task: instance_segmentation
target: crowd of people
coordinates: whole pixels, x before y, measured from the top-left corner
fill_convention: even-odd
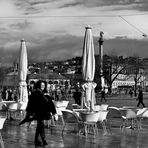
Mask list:
[[[1,97],[0,98],[4,101],[17,101],[18,97],[18,94],[16,89],[13,89],[5,87],[2,89],[1,90]]]

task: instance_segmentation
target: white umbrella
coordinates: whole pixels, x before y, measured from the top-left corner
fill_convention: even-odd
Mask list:
[[[95,62],[94,49],[93,38],[91,28],[89,25],[88,27],[86,27],[84,40],[83,51],[82,68],[82,70],[83,78],[86,83],[84,83],[82,87],[83,87],[84,91],[84,95],[82,99],[82,102],[81,107],[84,108],[84,106],[82,105],[84,105],[91,110],[95,109],[94,108],[94,104],[96,103],[95,94],[94,88],[96,87],[96,83],[93,82],[95,71]]]
[[[23,102],[27,102],[28,100],[28,96],[27,85],[26,81],[27,73],[28,62],[27,57],[27,52],[26,48],[25,41],[23,38],[21,41],[21,45],[19,55],[19,68],[18,66],[19,70],[19,74],[18,72],[19,80],[19,101]]]

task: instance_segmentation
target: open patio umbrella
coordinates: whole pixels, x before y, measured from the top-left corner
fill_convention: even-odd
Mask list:
[[[21,41],[21,45],[19,53],[19,65],[18,70],[19,86],[19,101],[22,102],[27,102],[28,100],[28,96],[27,85],[26,81],[27,73],[28,60],[27,59],[27,53],[25,41],[23,38]]]
[[[95,62],[94,49],[93,38],[91,28],[89,25],[88,27],[86,27],[84,40],[83,51],[82,68],[82,72],[83,78],[85,82],[82,86],[84,90],[84,93],[82,99],[81,108],[87,107],[88,109],[93,110],[94,108],[94,104],[96,103],[95,94],[94,88],[96,87],[96,83],[93,82],[95,71]]]

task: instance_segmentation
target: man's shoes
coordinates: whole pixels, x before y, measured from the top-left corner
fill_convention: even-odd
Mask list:
[[[42,145],[41,141],[37,140],[35,140],[34,143],[36,146],[42,146]]]

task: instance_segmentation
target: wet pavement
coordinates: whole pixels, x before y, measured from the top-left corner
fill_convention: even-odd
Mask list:
[[[74,129],[70,126],[67,126],[67,128],[64,133],[64,136],[61,135],[62,125],[59,124],[55,127],[52,126],[48,128],[46,128],[46,139],[48,143],[47,148],[147,148],[148,146],[148,128],[145,122],[145,127],[143,124],[143,129],[139,130],[139,132],[136,128],[135,130],[130,129],[126,129],[122,132],[119,127],[119,123],[115,123],[116,127],[112,125],[111,132],[107,133],[109,134],[104,135],[103,131],[100,127],[99,132],[99,133],[95,138],[94,136],[90,134],[86,137],[83,135],[79,135],[72,130]],[[37,146],[34,146],[34,140],[35,128],[36,124],[32,125],[29,129],[26,125],[20,126],[18,126],[19,121],[11,121],[11,122],[7,120],[4,125],[2,132],[3,139],[5,147],[6,148],[37,148]]]
[[[135,130],[129,129],[125,129],[124,133],[120,130],[120,126],[121,122],[118,120],[113,120],[115,121],[107,121],[112,124],[111,125],[111,130],[112,131],[107,134],[105,136],[101,127],[99,129],[99,134],[95,137],[91,134],[89,134],[87,138],[83,135],[78,135],[77,133],[73,132],[73,126],[67,126],[63,137],[61,134],[62,129],[62,125],[60,121],[58,123],[56,127],[51,126],[48,128],[46,128],[46,139],[48,143],[49,144],[45,147],[48,148],[148,148],[148,121],[143,122],[142,126],[143,128],[138,131],[136,128]],[[34,146],[34,142],[35,128],[36,124],[33,125],[29,128],[25,125],[20,126],[18,125],[20,121],[16,120],[12,121],[6,120],[2,132],[3,139],[5,147],[6,148],[39,148],[36,146]],[[128,105],[136,106],[137,102],[134,98],[123,99],[121,98],[117,99],[111,98],[107,98],[107,103],[111,106],[115,106],[119,107],[123,106]],[[146,106],[148,106],[148,96],[146,96],[144,101]]]

